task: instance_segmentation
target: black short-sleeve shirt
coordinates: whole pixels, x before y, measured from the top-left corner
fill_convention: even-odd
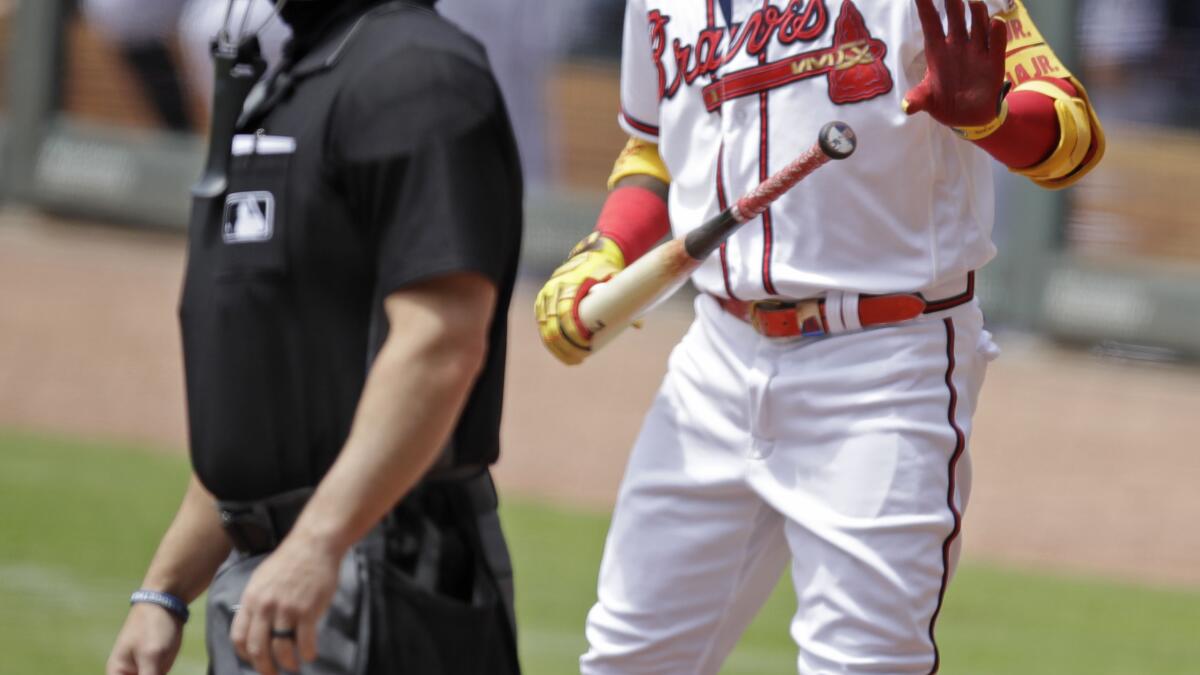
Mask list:
[[[348,434],[370,362],[389,328],[381,306],[384,297],[413,283],[459,272],[478,272],[494,282],[499,292],[486,362],[442,459],[452,465],[492,463],[497,458],[505,353],[506,319],[520,245],[522,196],[518,160],[503,102],[480,46],[430,10],[399,3],[345,22],[287,69],[272,103],[252,116],[234,139],[227,191],[220,198],[195,198],[181,311],[192,461],[200,480],[220,499],[254,499],[317,483],[334,460]],[[397,401],[395,414],[405,414],[405,402]]]

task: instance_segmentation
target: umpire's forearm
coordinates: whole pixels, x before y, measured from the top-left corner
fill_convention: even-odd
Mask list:
[[[190,603],[207,588],[220,564],[229,555],[230,543],[221,526],[214,499],[193,474],[182,503],[174,519],[162,539],[143,581],[143,588],[169,592]]]

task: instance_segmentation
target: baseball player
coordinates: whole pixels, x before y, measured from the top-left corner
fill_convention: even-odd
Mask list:
[[[108,660],[107,675],[163,675],[173,663],[191,601],[207,589],[206,638],[211,675],[444,673],[448,675],[519,674],[512,606],[512,573],[488,466],[498,458],[508,306],[516,275],[522,224],[519,160],[503,101],[481,46],[434,12],[432,0],[276,0],[293,36],[283,61],[267,77],[255,37],[227,22],[216,49],[217,72],[207,167],[193,194],[187,264],[180,305],[193,477],[176,517],[162,539]]]
[[[1019,1],[905,0],[628,0],[623,50],[620,123],[631,137],[613,169],[611,191],[595,229],[544,286],[535,303],[542,340],[566,364],[588,357],[594,337],[578,319],[579,299],[641,255],[670,229],[679,237],[706,221],[810,145],[823,123],[844,119],[858,132],[857,155],[814,174],[733,235],[694,272],[696,320],[670,357],[667,374],[632,451],[605,546],[596,604],[588,615],[583,674],[715,673],[789,562],[799,607],[791,623],[800,673],[932,673],[941,666],[934,629],[955,564],[970,483],[967,443],[986,364],[996,353],[975,298],[974,273],[994,255],[989,155],[1050,190],[1075,183],[1101,160],[1105,139],[1081,83],[1057,60]]]

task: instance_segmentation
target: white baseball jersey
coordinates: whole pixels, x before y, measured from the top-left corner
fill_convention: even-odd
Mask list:
[[[922,79],[925,70],[923,33],[913,0],[732,0],[729,25],[717,0],[628,0],[623,50],[620,123],[630,134],[655,143],[673,178],[669,202],[671,220],[676,236],[698,226],[813,144],[821,126],[834,119],[850,123],[860,139],[856,156],[815,173],[774,204],[762,217],[745,225],[693,275],[701,291],[743,299],[812,297],[833,290],[866,293],[916,291],[952,282],[986,263],[996,252],[990,239],[994,206],[989,157],[925,114],[907,117],[900,107],[905,93]],[[986,0],[992,14],[1008,8],[1009,0]]]

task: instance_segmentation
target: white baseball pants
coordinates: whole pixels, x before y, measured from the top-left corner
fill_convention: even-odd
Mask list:
[[[768,339],[720,309],[711,297],[697,298],[697,319],[670,358],[668,373],[631,454],[606,543],[596,603],[587,618],[588,651],[580,660],[584,675],[691,675],[716,673],[790,561],[799,606],[789,629],[799,648],[798,671],[806,675],[866,673],[931,673],[940,665],[933,630],[957,557],[961,520],[971,485],[966,444],[986,363],[996,352],[975,302],[899,325],[823,338]]]

